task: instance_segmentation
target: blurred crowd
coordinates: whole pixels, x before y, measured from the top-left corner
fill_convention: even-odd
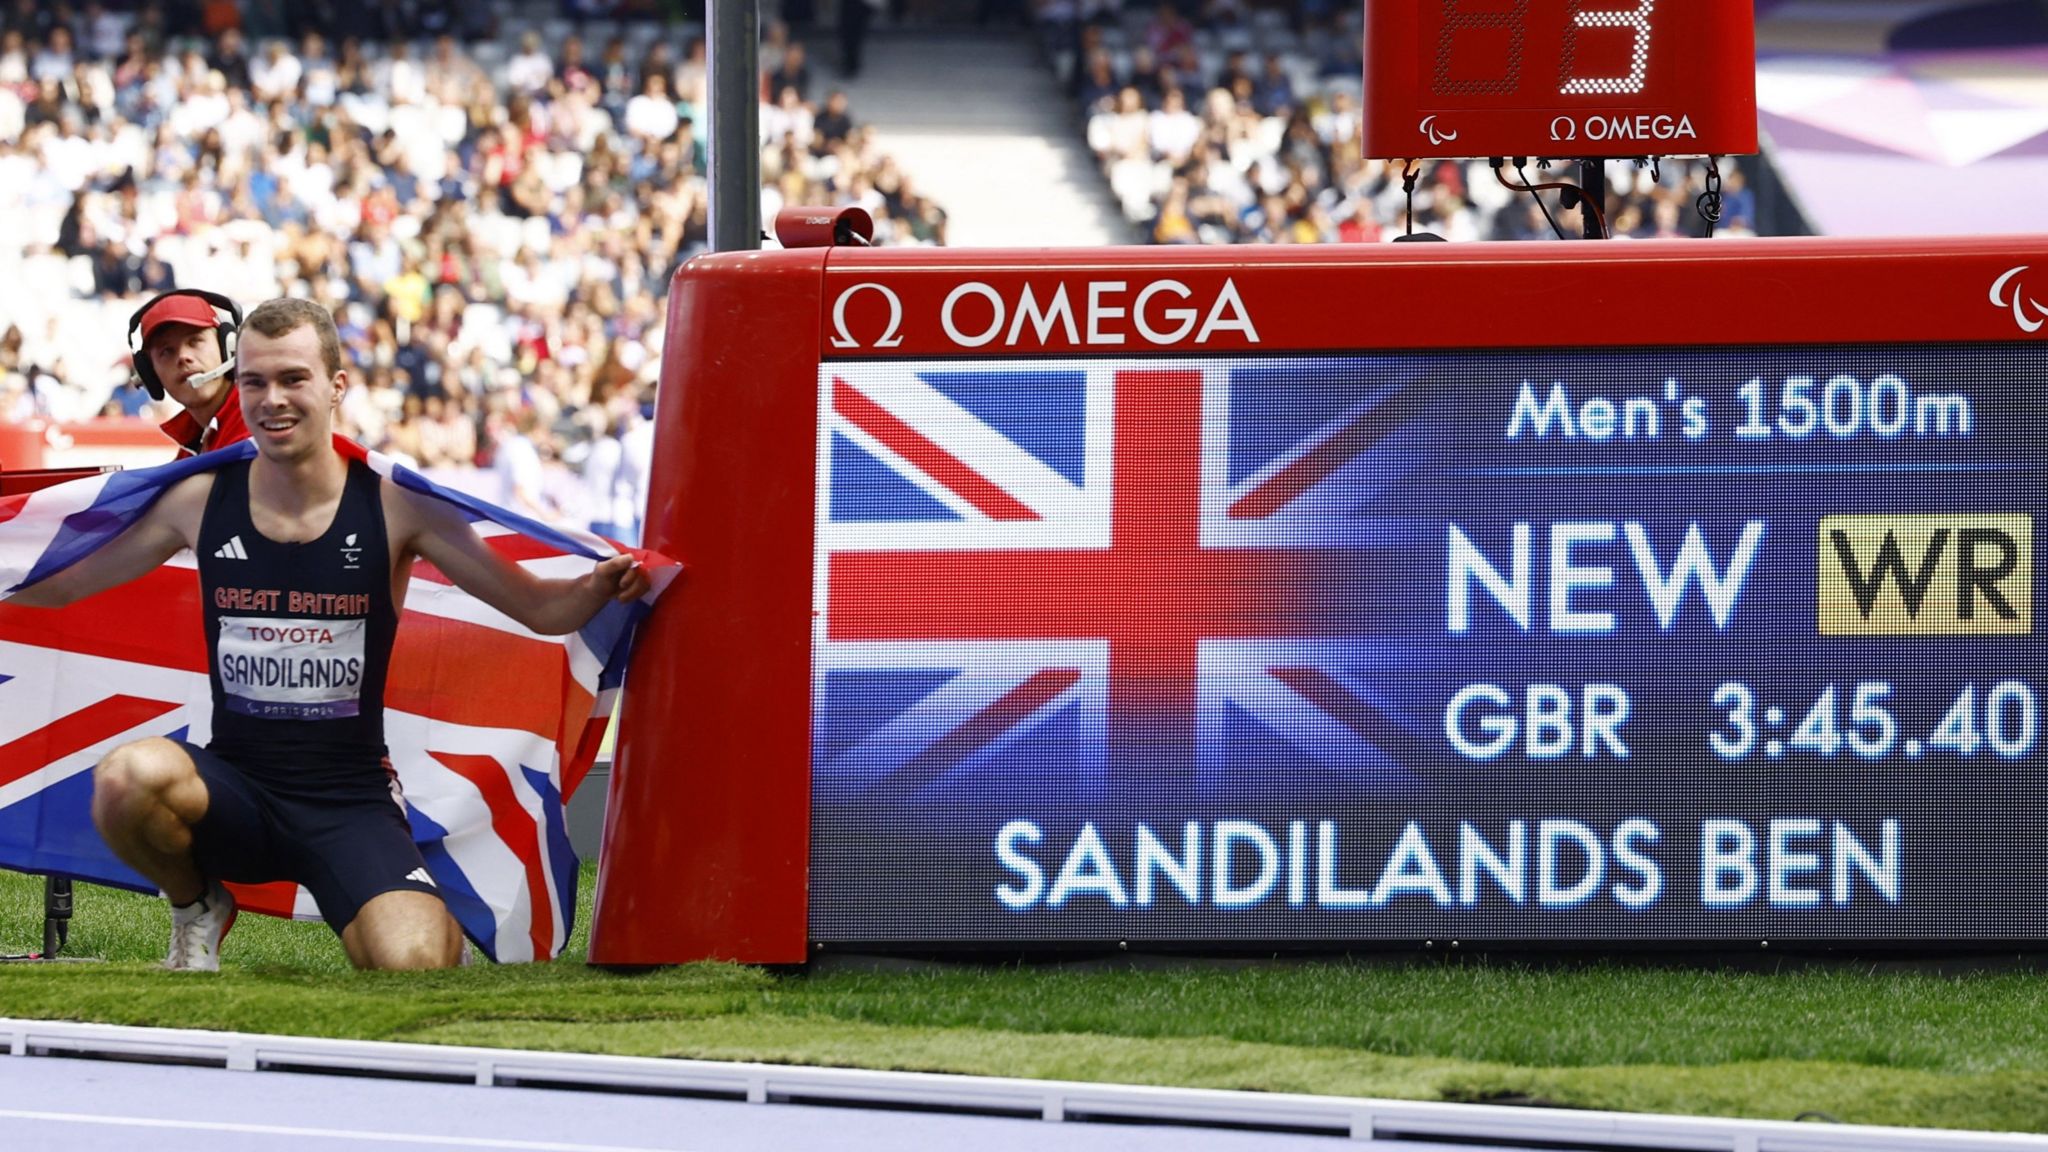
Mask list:
[[[358,382],[345,396],[344,431],[431,468],[504,467],[500,455],[537,456],[543,480],[518,497],[551,520],[609,522],[614,481],[575,475],[573,466],[612,455],[649,410],[661,355],[665,283],[681,263],[707,246],[705,48],[698,28],[650,21],[507,18],[505,5],[365,0],[355,4],[266,0],[149,1],[125,8],[13,0],[0,9],[0,267],[20,270],[0,286],[0,419],[140,413],[148,399],[127,380],[126,318],[143,297],[175,286],[213,289],[249,305],[285,293],[331,304]],[[876,217],[876,243],[944,243],[945,213],[918,195],[843,95],[814,83],[802,46],[778,35],[764,46],[761,108],[764,220],[785,203],[861,203]],[[635,5],[581,0],[564,8],[628,16]]]
[[[701,33],[664,0],[357,0],[0,1],[0,310],[0,420],[140,412],[148,403],[127,381],[126,317],[143,297],[173,287],[204,287],[249,303],[288,293],[331,304],[360,383],[346,398],[346,431],[431,469],[505,468],[503,445],[535,486],[506,477],[494,493],[553,519],[609,522],[617,481],[597,474],[645,421],[660,363],[665,282],[707,243],[706,51]],[[1031,18],[1082,114],[1085,133],[1136,236],[1160,243],[1380,241],[1412,228],[1454,240],[1577,234],[1578,214],[1507,186],[1483,162],[1435,161],[1404,171],[1360,154],[1360,7],[1319,0],[1257,5],[1246,0],[1031,0]],[[845,95],[815,78],[804,45],[773,19],[764,24],[760,113],[764,220],[786,203],[861,204],[875,217],[877,243],[944,244],[947,217],[877,145]],[[1608,164],[1608,226],[1615,236],[1699,235],[1707,171],[1697,164]],[[1721,172],[1719,233],[1747,233],[1755,205],[1739,168]],[[1562,182],[1577,172],[1531,168],[1507,181]]]
[[[1255,7],[1242,0],[1191,0],[1186,9],[1169,0],[1143,5],[1116,0],[1036,0],[1034,14],[1040,36],[1081,112],[1087,140],[1137,237],[1157,243],[1275,243],[1372,242],[1415,230],[1454,240],[1547,238],[1580,234],[1578,212],[1562,214],[1556,189],[1541,207],[1524,185],[1577,181],[1577,168],[1494,172],[1485,161],[1434,161],[1412,169],[1361,155],[1361,7],[1311,0]],[[1698,206],[1711,185],[1704,163],[1607,163],[1607,228],[1615,238],[1697,236],[1707,231]],[[1719,236],[1752,234],[1755,204],[1741,169],[1724,164],[1719,171]]]

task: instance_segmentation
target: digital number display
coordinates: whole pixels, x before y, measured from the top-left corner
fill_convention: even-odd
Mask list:
[[[820,376],[809,938],[827,942],[2039,938],[2048,841],[2041,712],[2048,671],[2039,631],[2037,525],[2048,483],[2038,396],[2048,384],[2048,343],[1741,347],[824,363]]]
[[[1572,0],[1559,46],[1558,95],[1638,95],[1644,91],[1653,49],[1657,43],[1653,21],[1657,0]],[[1431,94],[1438,97],[1478,95],[1509,96],[1521,92],[1528,53],[1530,0],[1515,0],[1506,11],[1488,8],[1474,0],[1443,0],[1443,27],[1437,38]],[[1602,75],[1586,75],[1587,69],[1598,71],[1602,49],[1617,60]],[[1613,30],[1624,35],[1602,35],[1600,30]],[[1588,5],[1621,4],[1589,9]]]
[[[1369,155],[1390,158],[1425,156],[1623,156],[1749,153],[1756,150],[1753,12],[1746,3],[1681,3],[1676,0],[1367,0],[1365,149]]]

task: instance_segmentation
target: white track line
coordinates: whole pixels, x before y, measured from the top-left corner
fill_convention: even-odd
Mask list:
[[[0,1109],[0,1118],[89,1125],[206,1131],[227,1133],[408,1144],[424,1144],[468,1148],[515,1150],[519,1152],[677,1152],[673,1149],[659,1149],[643,1146],[624,1146],[415,1134],[375,1131],[133,1117],[109,1117],[75,1113]]]
[[[0,1018],[0,1052],[15,1056],[109,1056],[132,1060],[214,1063],[235,1071],[352,1071],[402,1078],[712,1095],[759,1104],[774,1102],[920,1107],[1042,1116],[1045,1121],[1103,1120],[1320,1132],[1360,1139],[1457,1140],[1509,1145],[1554,1144],[1720,1152],[2048,1152],[2048,1137],[2028,1134],[1893,1128],[1231,1091],[1027,1079],[445,1046]],[[584,1146],[448,1138],[409,1137],[457,1146],[584,1152]],[[371,1139],[370,1135],[332,1131],[328,1135]]]

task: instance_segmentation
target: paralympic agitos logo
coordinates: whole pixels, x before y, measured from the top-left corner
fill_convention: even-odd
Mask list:
[[[2026,290],[2018,278],[2031,267],[2023,265],[2008,270],[1993,283],[1989,298],[1994,306],[2011,309],[2016,322],[2021,329],[2030,334],[2039,332],[2048,322],[2048,306],[2026,295]],[[2029,310],[2035,314],[2033,319],[2028,316]]]

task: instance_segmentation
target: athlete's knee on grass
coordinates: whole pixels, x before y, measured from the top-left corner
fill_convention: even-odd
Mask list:
[[[177,743],[160,737],[151,737],[118,746],[98,763],[93,774],[93,815],[102,828],[111,823],[126,824],[145,817],[160,805],[170,803],[175,794],[199,783],[193,761]]]
[[[418,970],[454,967],[460,963],[462,947],[461,930],[438,896],[412,891],[395,891],[382,894],[365,904],[341,935],[351,962],[358,968],[381,970]]]

